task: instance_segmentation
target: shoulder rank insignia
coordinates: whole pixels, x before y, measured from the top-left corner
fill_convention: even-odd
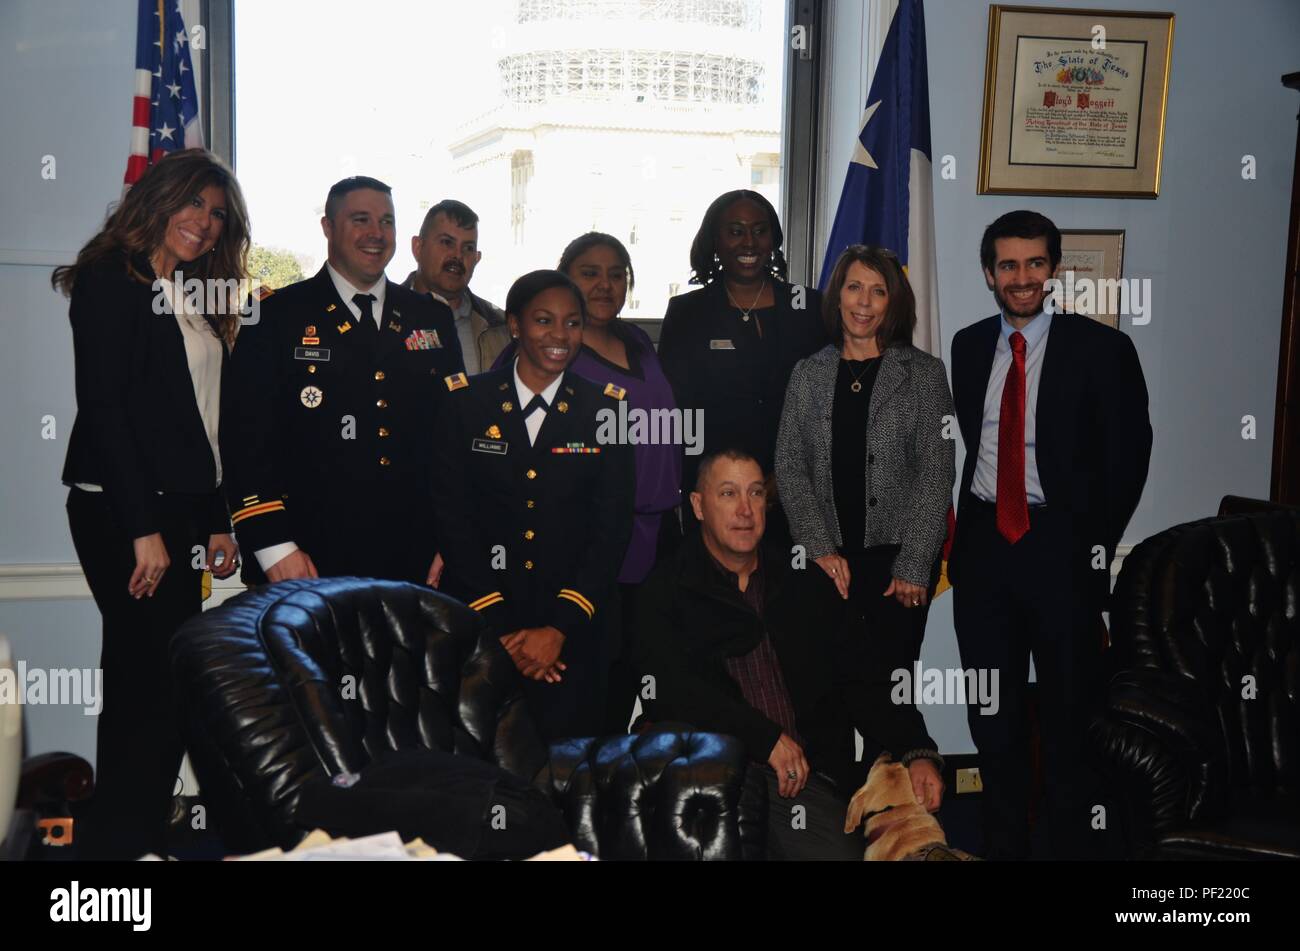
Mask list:
[[[259,302],[274,294],[274,289],[266,285],[260,285],[253,291],[253,295]]]
[[[468,386],[468,381],[465,373],[461,372],[445,377],[445,382],[449,391],[454,391]]]
[[[625,389],[617,386],[612,382],[607,384],[604,390],[604,395],[611,397],[617,400],[623,400],[626,394]]]

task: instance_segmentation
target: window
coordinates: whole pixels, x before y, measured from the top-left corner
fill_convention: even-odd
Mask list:
[[[389,276],[400,281],[415,267],[408,246],[429,206],[447,197],[462,200],[478,214],[481,261],[472,278],[473,290],[499,305],[520,273],[555,264],[565,244],[588,228],[620,236],[632,252],[640,293],[625,304],[626,317],[661,318],[671,289],[687,285],[689,246],[708,203],[727,190],[754,187],[780,207],[788,0],[479,0],[472,4],[427,3],[420,0],[370,0],[362,17],[346,4],[322,4],[314,0],[229,0],[234,6],[235,163],[248,200],[256,244],[295,256],[307,275],[321,266],[326,252],[318,220],[329,184],[349,174],[369,174],[392,185],[399,233]],[[386,72],[377,85],[343,55],[346,50],[380,51]]]

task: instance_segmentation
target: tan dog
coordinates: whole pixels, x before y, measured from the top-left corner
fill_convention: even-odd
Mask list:
[[[867,846],[864,858],[869,861],[922,860],[968,860],[975,857],[948,847],[945,835],[937,820],[916,800],[909,772],[906,767],[892,761],[888,753],[882,753],[873,764],[864,785],[855,793],[849,804],[845,822],[845,833],[851,833],[861,825],[865,816]]]

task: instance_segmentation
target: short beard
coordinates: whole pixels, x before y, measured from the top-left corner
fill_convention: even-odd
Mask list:
[[[1013,309],[1008,301],[996,287],[992,288],[995,298],[1003,314],[1023,318],[1032,318],[1043,312],[1047,297],[1045,293],[1040,297],[1037,308],[1031,313],[1021,313]]]

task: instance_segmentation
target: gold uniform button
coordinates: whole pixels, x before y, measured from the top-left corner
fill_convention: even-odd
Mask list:
[[[382,438],[389,436],[389,430],[383,426],[378,429],[378,436]]]
[[[388,404],[387,400],[383,399],[379,399],[376,403],[377,408],[383,409],[387,408]]]
[[[313,364],[309,364],[306,371],[310,374],[313,374],[317,372],[317,367]]]
[[[535,564],[530,560],[526,560],[524,564],[526,570],[532,570]]]
[[[523,536],[525,540],[533,540],[535,536],[535,532],[530,529],[524,532]]]
[[[536,471],[530,468],[526,473],[526,477],[530,480],[535,479],[537,475]]]
[[[381,456],[378,463],[382,466],[390,466],[390,459],[385,456]]]
[[[385,378],[385,372],[381,370],[375,372],[374,377],[375,381],[383,381]]]

